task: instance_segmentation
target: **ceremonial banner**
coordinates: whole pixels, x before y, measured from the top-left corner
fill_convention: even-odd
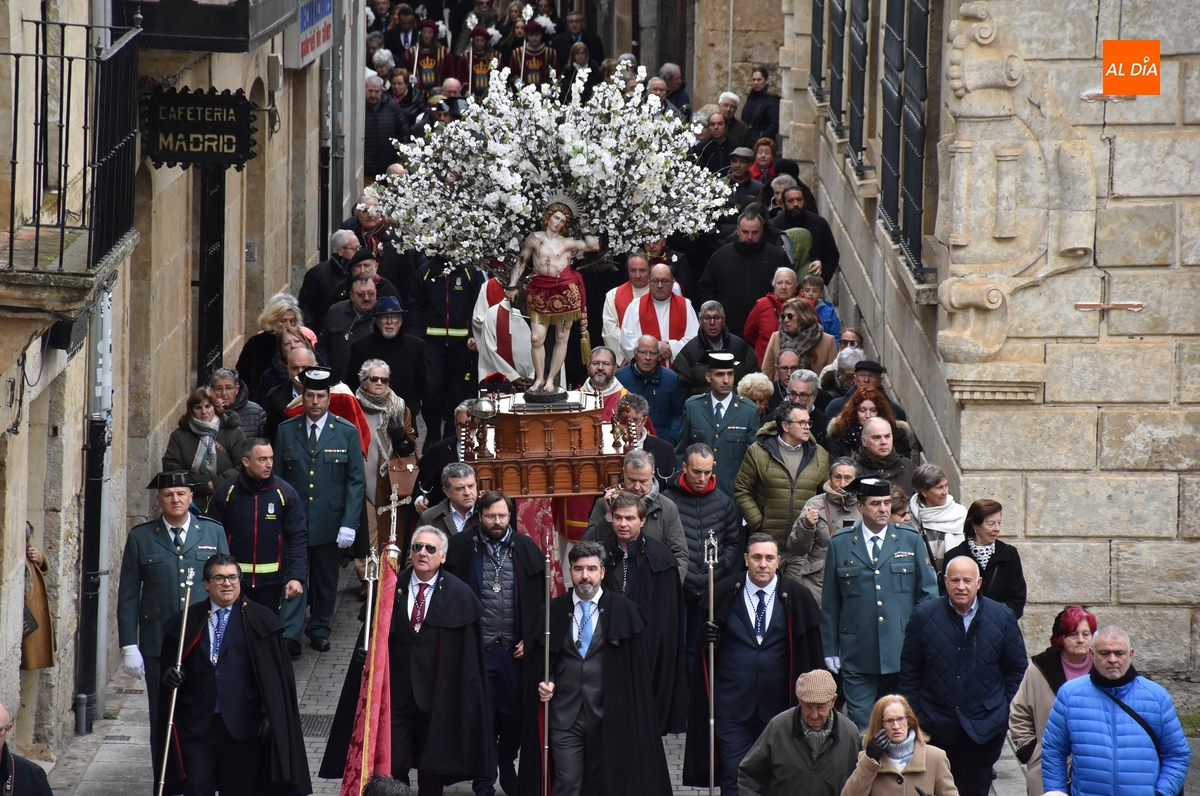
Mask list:
[[[341,796],[361,796],[362,789],[374,773],[391,776],[391,758],[390,668],[388,654],[388,642],[397,585],[397,574],[385,560],[380,567],[380,579],[377,584],[379,591],[375,616],[370,631],[369,657],[363,676],[353,730],[342,781]]]

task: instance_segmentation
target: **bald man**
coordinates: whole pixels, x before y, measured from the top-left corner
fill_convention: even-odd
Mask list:
[[[673,290],[675,280],[671,267],[665,263],[651,266],[648,292],[629,306],[622,319],[621,344],[625,357],[632,359],[640,337],[646,335],[657,339],[661,364],[669,366],[676,355],[699,332],[699,322],[691,303]]]

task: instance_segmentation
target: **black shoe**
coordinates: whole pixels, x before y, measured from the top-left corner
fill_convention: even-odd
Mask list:
[[[325,652],[330,650],[330,644],[328,638],[324,637],[313,637],[310,642],[313,649],[319,652]]]
[[[300,643],[293,639],[288,638],[283,641],[290,656],[293,660],[301,658],[302,652]]]

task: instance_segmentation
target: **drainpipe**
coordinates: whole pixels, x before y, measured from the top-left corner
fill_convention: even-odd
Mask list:
[[[345,134],[344,123],[346,110],[345,101],[344,71],[347,53],[346,28],[346,13],[352,13],[357,6],[357,0],[343,0],[333,17],[331,58],[330,103],[330,198],[329,227],[339,226],[343,217],[346,160],[345,155]],[[362,68],[352,68],[351,72],[361,80]],[[332,233],[328,228],[325,232],[326,239]]]
[[[733,31],[734,21],[734,12],[735,0],[729,0],[728,48],[727,73],[727,91],[732,92],[732,74],[733,52],[733,41],[734,35]]]
[[[331,232],[331,207],[333,199],[330,189],[331,151],[332,136],[331,123],[331,105],[332,55],[328,51],[320,56],[320,96],[319,111],[321,119],[319,153],[319,190],[321,199],[319,217],[319,245],[320,257],[323,261],[329,257],[328,243]]]
[[[111,291],[102,289],[90,322],[89,347],[89,374],[88,438],[85,448],[85,474],[83,541],[83,579],[81,594],[76,730],[78,734],[90,734],[95,720],[104,714],[104,694],[107,681],[107,667],[111,525],[111,455],[110,450],[112,406]]]

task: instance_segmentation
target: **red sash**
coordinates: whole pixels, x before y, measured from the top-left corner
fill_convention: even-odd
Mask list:
[[[629,281],[617,287],[615,294],[615,305],[617,317],[617,324],[619,328],[623,322],[625,311],[632,302],[634,298],[632,285]]]
[[[682,340],[686,332],[687,322],[685,299],[681,296],[672,292],[670,299],[669,316],[669,337],[664,337],[661,333],[656,311],[651,294],[647,292],[640,300],[639,309],[640,328],[643,335],[650,335],[661,341],[674,340]]]
[[[498,308],[496,323],[497,354],[516,371],[516,367],[513,357],[513,352],[509,310],[501,304]]]

